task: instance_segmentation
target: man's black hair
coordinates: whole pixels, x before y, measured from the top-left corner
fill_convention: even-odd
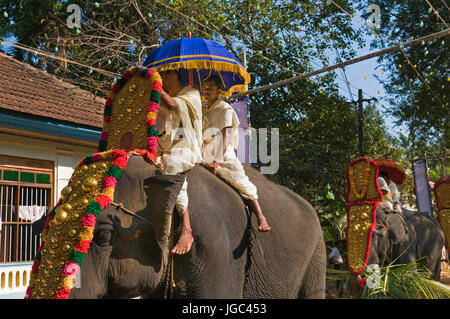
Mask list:
[[[177,73],[177,77],[180,82],[181,83],[182,83],[182,79],[183,79],[181,70],[177,69],[170,69],[172,70],[168,70],[160,72],[159,72],[161,76],[166,73],[171,73],[169,72],[173,71]]]
[[[389,175],[388,172],[384,171],[382,171],[379,173],[379,177],[380,176],[384,178],[385,177],[389,179]]]
[[[177,77],[181,84],[182,82],[183,84],[182,79],[183,79],[181,70],[173,70],[177,73]]]
[[[214,74],[210,74],[209,76],[204,79],[204,82],[212,81],[216,84],[217,88],[221,89],[222,87],[222,81],[219,76],[218,76]]]

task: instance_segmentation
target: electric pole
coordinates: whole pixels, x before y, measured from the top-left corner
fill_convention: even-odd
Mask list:
[[[362,89],[358,89],[358,101],[354,101],[350,103],[354,104],[358,104],[358,136],[358,146],[360,157],[364,157],[365,156],[364,145],[364,115],[363,102],[377,101],[377,98],[363,99]]]

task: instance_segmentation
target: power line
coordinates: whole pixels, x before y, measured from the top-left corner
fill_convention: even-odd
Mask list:
[[[11,46],[22,50],[27,51],[35,55],[41,55],[46,57],[64,62],[82,66],[102,74],[106,76],[114,78],[120,76],[120,74],[104,70],[83,64],[79,62],[71,60],[66,58],[51,54],[36,48],[31,48],[16,41],[2,37],[0,36],[1,41],[6,43]]]
[[[447,29],[449,28],[447,24],[440,15],[438,11],[434,8],[428,0],[425,0],[430,7],[442,22],[443,22]],[[444,3],[445,5],[445,2]]]
[[[385,49],[369,54],[327,67],[305,74],[288,79],[277,82],[273,84],[267,85],[241,93],[236,94],[231,96],[230,99],[234,99],[250,95],[255,93],[264,91],[273,88],[286,85],[295,82],[299,80],[308,78],[319,74],[328,72],[342,67],[360,62],[366,60],[379,56],[398,51],[403,49],[399,45]],[[411,41],[404,44],[403,47],[408,47],[413,46],[418,44],[422,41],[427,41],[433,39],[442,37],[450,34],[450,29],[445,30],[425,36]]]
[[[446,4],[445,0],[441,0],[448,10],[450,10],[450,7]]]
[[[158,0],[156,0],[156,1],[165,7],[184,17],[184,18],[201,26],[221,36],[225,39],[231,41],[236,42],[236,40],[230,38],[220,33],[219,31],[215,30],[191,17],[182,13],[174,8]],[[279,64],[279,63],[265,56],[258,52],[253,49],[254,50],[251,50],[253,53],[274,64],[278,67],[298,75],[301,75],[301,73],[297,72]],[[329,92],[332,96],[336,96],[337,97],[333,92]],[[315,82],[317,82],[312,79],[310,79],[311,81]],[[244,45],[246,44],[242,42],[241,42],[240,43]],[[341,88],[338,84],[335,85]],[[240,30],[237,31],[242,34]],[[324,89],[324,91],[329,91],[326,89]],[[318,84],[320,87],[320,83],[315,83]],[[365,94],[369,96],[369,95],[364,92]],[[310,62],[314,63],[313,61]]]
[[[399,44],[399,46],[400,50],[406,59],[408,63],[413,69],[414,71],[425,86],[429,87],[424,80],[420,74],[416,69],[409,59],[405,52],[404,53],[403,47],[407,47],[405,45],[401,44]],[[378,33],[374,30],[369,27],[361,21],[360,21],[362,26],[368,29],[379,37],[384,40],[386,40],[385,38]],[[333,4],[346,14],[352,18],[355,18],[352,14],[348,12],[340,6],[334,1],[330,0]],[[439,13],[432,7],[430,3],[426,0],[426,1],[435,12],[441,20],[446,26],[447,28],[448,29],[444,31],[448,31],[449,30],[447,25],[444,20],[440,17]],[[435,98],[442,103],[443,103],[439,97],[435,94],[433,90],[430,89]],[[388,39],[387,39],[388,43],[396,43]],[[429,40],[423,40],[424,42]]]

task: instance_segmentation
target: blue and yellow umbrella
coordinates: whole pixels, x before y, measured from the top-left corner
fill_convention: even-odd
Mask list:
[[[222,85],[223,95],[228,96],[237,91],[245,91],[250,81],[250,76],[236,57],[221,44],[215,41],[208,40],[201,38],[183,38],[175,40],[169,41],[151,53],[144,62],[144,66],[156,69],[159,72],[175,69],[181,69],[183,81],[183,86],[190,84],[202,92],[202,81],[211,74],[218,75],[222,81]]]

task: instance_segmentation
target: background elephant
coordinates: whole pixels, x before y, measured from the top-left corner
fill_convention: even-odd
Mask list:
[[[418,212],[413,212],[405,210],[403,216],[390,210],[385,211],[379,206],[376,213],[376,226],[373,232],[368,264],[381,264],[384,262],[391,262],[397,259],[396,264],[404,264],[412,262],[423,257],[425,257],[418,262],[432,272],[434,280],[439,280],[441,268],[441,254],[444,243],[444,235],[440,226],[435,218]]]
[[[187,255],[174,256],[173,265],[175,287],[173,291],[173,298],[323,298],[325,293],[326,261],[325,246],[318,217],[310,204],[293,192],[268,180],[253,169],[245,168],[249,178],[258,188],[261,206],[272,227],[272,232],[258,234],[256,216],[251,215],[251,228],[256,230],[249,233],[248,221],[243,201],[233,189],[202,167],[196,167],[187,174],[191,223],[195,240],[191,251]],[[81,287],[72,289],[70,298],[129,298],[142,295],[147,298],[160,298],[168,295],[170,255],[170,219],[175,216],[175,234],[179,234],[177,213],[172,215],[176,198],[184,177],[159,175],[154,165],[147,163],[141,156],[132,156],[115,189],[114,200],[138,215],[151,220],[151,224],[127,214],[112,205],[103,210],[97,217],[93,241],[81,267]]]

